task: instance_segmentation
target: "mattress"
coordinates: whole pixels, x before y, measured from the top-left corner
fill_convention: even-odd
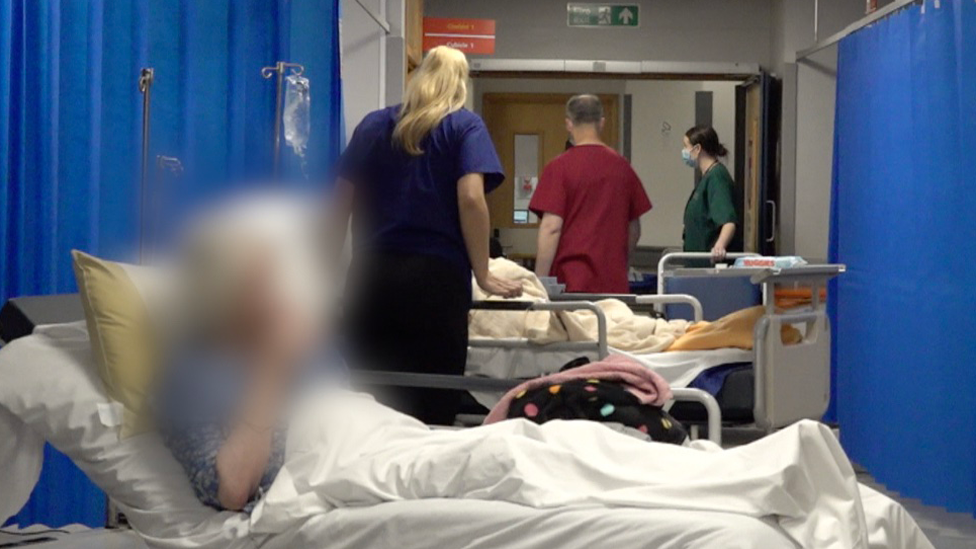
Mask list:
[[[434,547],[457,549],[529,549],[614,547],[622,549],[793,549],[797,546],[775,526],[765,521],[740,515],[669,510],[610,509],[589,506],[554,509],[536,509],[503,502],[435,499],[431,500],[392,502],[370,507],[336,510],[314,518],[292,533],[280,534],[261,546],[268,549],[289,548],[358,549],[423,549]]]
[[[776,525],[764,520],[735,514],[663,509],[602,508],[593,506],[536,509],[503,502],[429,499],[425,500],[392,502],[370,507],[339,509],[312,519],[296,531],[282,534],[259,545],[263,549],[319,549],[425,549],[433,547],[456,549],[590,549],[598,547],[627,549],[799,549]],[[921,530],[903,507],[889,498],[862,485],[860,489],[866,515],[870,549],[932,549]]]
[[[436,546],[458,549],[528,549],[614,547],[625,549],[656,548],[664,549],[747,548],[792,549],[796,547],[777,527],[763,520],[731,514],[660,510],[612,509],[591,507],[540,510],[502,502],[451,500],[396,501],[372,507],[336,510],[307,521],[302,527],[266,540],[255,539],[257,546],[267,549],[291,548],[328,549],[424,549]],[[29,545],[49,549],[147,549],[145,542],[134,531],[96,529],[69,534],[38,535],[53,541]],[[0,543],[10,541],[0,537]]]
[[[557,509],[534,509],[506,503],[468,500],[424,500],[394,502],[371,507],[341,509],[316,517],[295,530],[270,539],[254,538],[252,546],[264,549],[386,549],[424,549],[436,546],[454,549],[528,549],[614,547],[621,549],[797,549],[775,525],[763,520],[734,514],[664,510],[610,509],[583,506]],[[861,486],[862,499],[868,519],[870,549],[889,549],[893,547],[929,547],[921,531],[903,507],[879,493]],[[134,531],[98,529],[65,535],[51,534],[56,540],[29,547],[89,549],[148,549],[146,545]],[[11,541],[0,535],[0,543]]]

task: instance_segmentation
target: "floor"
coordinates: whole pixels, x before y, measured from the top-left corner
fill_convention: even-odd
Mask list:
[[[976,549],[976,518],[967,513],[951,513],[942,508],[924,505],[918,500],[902,497],[898,494],[890,491],[875,481],[868,472],[855,466],[858,472],[858,481],[884,493],[902,504],[909,512],[923,530],[936,549]],[[762,435],[753,429],[723,429],[723,447],[731,447],[747,443]]]
[[[912,516],[923,530],[936,549],[976,549],[976,520],[972,515],[965,513],[950,513],[941,508],[923,505],[920,501],[901,497],[897,494],[889,491],[879,484],[866,472],[858,472],[859,481],[888,495],[902,504]]]
[[[55,530],[47,530],[43,527],[34,526],[21,530],[9,527],[4,528],[4,532],[0,532],[0,548],[12,548],[75,549],[147,549],[146,545],[136,533],[130,530],[124,531],[115,531],[108,533],[103,530],[90,530],[78,525],[71,525]]]

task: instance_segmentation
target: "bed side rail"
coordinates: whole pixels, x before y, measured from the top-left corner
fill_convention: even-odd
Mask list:
[[[722,416],[719,404],[715,398],[707,392],[700,389],[688,388],[672,388],[673,401],[687,401],[700,403],[705,407],[707,418],[708,439],[716,444],[721,445],[722,441]]]
[[[669,279],[684,277],[675,273],[676,269],[672,266],[679,261],[692,260],[711,262],[712,258],[711,253],[701,252],[676,252],[666,254],[659,260],[657,272],[657,294],[664,295],[669,293],[668,287]],[[702,294],[695,293],[700,289],[697,285],[685,285],[686,287],[678,291],[695,294],[700,300],[705,300],[709,310],[709,319],[713,320],[736,309],[755,304],[750,297],[744,294],[739,298],[732,298],[730,303],[706,291]],[[760,254],[750,253],[728,253],[725,262],[732,262],[736,259],[744,257],[756,257]],[[665,313],[665,306],[657,305],[656,310],[661,313]],[[720,284],[724,287],[736,283],[729,281],[724,281]],[[737,288],[734,295],[746,290]],[[751,288],[748,292],[755,292]]]
[[[712,260],[712,253],[704,252],[674,252],[663,255],[658,264],[657,276],[658,294],[664,294],[664,278],[670,264],[674,263],[680,260]],[[745,257],[759,257],[761,254],[736,252],[737,253],[728,253],[725,260],[727,261]]]
[[[594,313],[597,319],[597,341],[578,341],[541,344],[518,340],[500,340],[485,338],[474,338],[469,341],[469,345],[473,347],[510,348],[542,348],[553,351],[576,351],[583,352],[596,351],[599,358],[603,359],[609,356],[609,350],[607,334],[608,329],[606,317],[602,310],[592,302],[583,301],[536,302],[516,300],[497,301],[477,301],[472,304],[472,310],[491,311],[557,312],[586,310]]]
[[[703,308],[699,300],[695,297],[688,294],[660,294],[658,295],[644,295],[636,296],[636,303],[644,305],[653,305],[657,307],[670,304],[684,304],[692,307],[694,323],[703,321]]]
[[[643,307],[649,307],[647,311],[658,310],[658,306],[672,304],[679,305],[683,304],[688,305],[692,308],[695,322],[701,321],[703,317],[703,310],[700,301],[695,297],[689,294],[667,294],[649,295],[627,294],[568,293],[552,296],[552,300],[557,302],[572,301],[599,301],[607,299],[616,299],[626,304],[633,309],[640,309],[644,311]]]
[[[754,417],[757,426],[769,432],[802,419],[820,420],[828,407],[830,396],[830,353],[831,337],[829,320],[823,308],[810,311],[765,315],[757,322],[754,330],[755,354],[754,369],[755,389]],[[787,345],[782,342],[781,332],[783,325],[806,324],[803,339],[797,344]]]
[[[460,376],[440,374],[427,374],[398,372],[358,371],[354,373],[356,381],[368,385],[376,385],[472,391],[507,392],[527,380],[523,379],[500,379],[472,376]],[[672,389],[673,401],[686,401],[697,402],[703,405],[707,412],[708,439],[720,445],[722,440],[721,421],[721,412],[718,404],[713,396],[699,389]]]

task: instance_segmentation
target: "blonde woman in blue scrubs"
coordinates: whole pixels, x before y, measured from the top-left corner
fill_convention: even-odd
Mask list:
[[[478,285],[488,293],[512,298],[521,294],[520,284],[494,277],[488,270],[490,229],[486,194],[500,185],[504,178],[500,161],[481,117],[463,108],[467,93],[468,65],[463,53],[445,46],[431,50],[408,84],[402,104],[370,113],[357,127],[339,165],[338,199],[341,225],[352,215],[354,253],[350,281],[354,282],[349,310],[350,366],[384,370],[462,375],[466,364],[472,272]],[[451,424],[460,402],[460,393],[435,390],[401,389],[394,394],[378,395],[386,403],[431,424]]]

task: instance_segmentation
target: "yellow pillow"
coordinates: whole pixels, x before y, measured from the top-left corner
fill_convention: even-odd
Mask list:
[[[666,351],[710,350],[725,348],[737,348],[751,350],[754,345],[754,329],[756,322],[765,314],[765,308],[761,306],[756,306],[734,312],[713,322],[700,322],[689,327],[687,333],[679,337]],[[802,337],[797,329],[789,325],[784,325],[781,329],[782,342],[787,345],[799,343]]]
[[[129,272],[134,266],[103,260],[73,249],[73,266],[85,314],[92,349],[99,375],[110,397],[125,406],[121,434],[124,438],[146,430],[148,423],[148,395],[156,357],[147,307]]]

